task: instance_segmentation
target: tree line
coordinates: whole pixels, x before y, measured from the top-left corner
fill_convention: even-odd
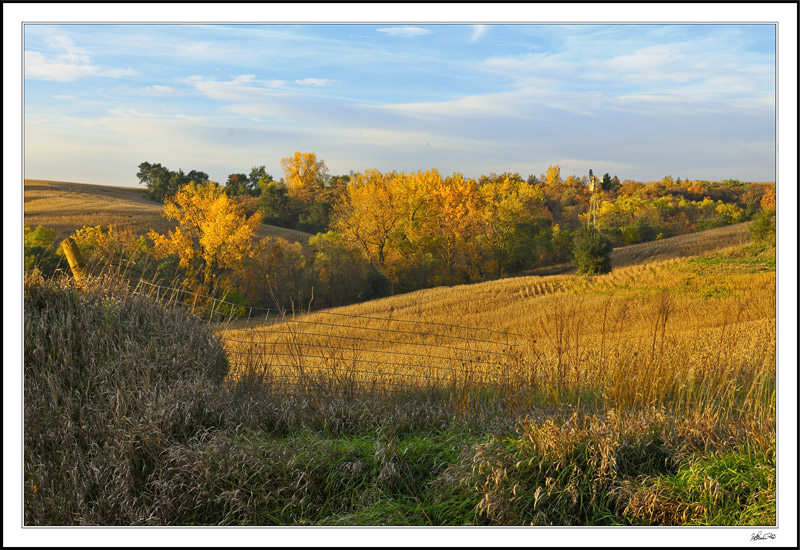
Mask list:
[[[164,202],[163,215],[176,223],[176,229],[165,234],[133,235],[128,229],[86,227],[73,236],[89,259],[126,262],[152,278],[175,279],[201,293],[225,295],[227,301],[261,307],[334,306],[432,286],[465,283],[524,272],[533,268],[572,261],[586,274],[610,270],[608,258],[612,245],[641,242],[751,219],[759,238],[774,240],[775,185],[754,185],[731,180],[719,183],[670,178],[649,185],[604,174],[595,189],[596,217],[589,212],[592,195],[586,177],[570,176],[562,180],[560,166],[552,165],[542,175],[524,178],[515,172],[468,178],[459,173],[444,176],[434,169],[409,173],[372,170],[330,177],[324,162],[313,153],[297,153],[281,160],[284,177],[277,181],[261,166],[230,175],[222,186],[199,170],[173,172],[159,164],[141,163],[137,174],[151,198]],[[26,266],[53,272],[57,254],[44,227],[26,231]],[[255,238],[262,222],[312,232],[308,247],[277,237]]]

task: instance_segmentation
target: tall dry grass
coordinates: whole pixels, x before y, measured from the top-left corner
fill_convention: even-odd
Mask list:
[[[301,385],[329,385],[334,378],[338,385],[385,390],[393,385],[423,389],[461,389],[494,388],[518,410],[536,403],[559,403],[567,396],[615,407],[643,408],[667,404],[682,415],[709,410],[726,417],[753,415],[768,424],[775,415],[768,403],[774,401],[775,363],[775,272],[760,268],[758,262],[738,261],[733,249],[695,260],[672,260],[620,269],[606,275],[590,278],[566,276],[519,278],[445,289],[432,289],[325,312],[312,312],[248,329],[247,323],[220,332],[234,359],[234,376],[243,357],[248,370],[273,379],[303,380]],[[713,259],[730,257],[728,264]]]

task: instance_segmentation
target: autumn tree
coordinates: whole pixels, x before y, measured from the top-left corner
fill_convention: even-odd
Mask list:
[[[149,236],[155,244],[155,252],[159,255],[173,254],[178,256],[183,267],[209,290],[216,288],[223,275],[237,272],[242,269],[243,261],[252,251],[254,233],[261,223],[261,213],[256,213],[247,219],[241,207],[232,201],[214,181],[199,184],[191,183],[181,188],[176,194],[165,201],[163,216],[178,223],[176,229],[164,235],[151,230]]]
[[[313,265],[314,274],[321,287],[319,294],[322,302],[334,306],[339,306],[363,299],[373,297],[369,290],[370,266],[362,250],[348,245],[343,236],[333,231],[320,233],[309,239],[309,244],[314,248]]]
[[[313,295],[308,281],[307,262],[303,252],[303,245],[298,242],[290,242],[280,237],[268,236],[253,243],[250,254],[245,260],[245,269],[238,276],[243,293],[253,302],[280,309],[293,306],[300,306]]]
[[[770,212],[774,213],[776,210],[776,193],[774,187],[766,191],[763,195],[761,199],[760,204],[762,211],[766,212]]]
[[[560,187],[562,182],[561,177],[560,170],[561,170],[559,165],[551,165],[547,170],[545,177],[545,185],[550,188],[556,188]]]
[[[391,241],[397,235],[400,218],[400,199],[398,186],[392,182],[401,176],[395,173],[383,174],[377,170],[368,170],[363,174],[355,174],[345,192],[341,194],[334,207],[334,229],[348,241],[361,249],[371,263],[390,280],[394,279],[392,269],[396,259],[392,253]]]
[[[477,181],[463,176],[460,172],[431,182],[435,185],[430,193],[432,201],[428,210],[429,224],[437,238],[435,252],[441,260],[442,273],[437,283],[452,283],[466,281],[480,276],[481,259],[478,238],[483,232],[481,216],[482,204]]]
[[[305,153],[295,152],[293,156],[282,159],[281,166],[285,174],[289,192],[291,195],[299,197],[309,205],[312,201],[315,194],[325,186],[328,177],[326,164],[321,160],[317,160],[315,153]]]
[[[549,246],[551,233],[551,215],[544,205],[545,199],[541,189],[520,179],[506,175],[501,179],[488,181],[481,186],[480,191],[483,201],[483,216],[485,236],[488,244],[497,263],[497,275],[502,276],[505,271],[515,271],[536,261],[539,255],[543,254]]]

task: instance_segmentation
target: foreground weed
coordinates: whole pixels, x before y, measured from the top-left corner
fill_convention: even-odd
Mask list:
[[[644,479],[633,491],[625,515],[634,523],[670,525],[776,525],[776,486],[774,449],[766,451],[750,451],[714,454],[707,458],[698,458],[682,466],[673,474]]]

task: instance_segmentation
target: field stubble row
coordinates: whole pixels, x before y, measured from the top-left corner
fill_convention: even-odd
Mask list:
[[[557,402],[567,395],[601,403],[643,407],[669,402],[686,412],[713,408],[717,413],[736,415],[774,401],[775,361],[775,273],[701,269],[684,258],[616,269],[613,273],[588,279],[569,276],[515,278],[459,287],[431,289],[324,312],[310,312],[279,323],[248,327],[247,323],[232,324],[221,332],[233,361],[232,376],[256,376],[278,386],[289,383],[317,393],[326,391],[354,395],[367,390],[381,392],[412,388],[457,390],[469,394],[489,386],[507,402],[526,407],[532,399]],[[756,415],[765,420],[774,416],[774,411],[762,410]],[[736,256],[736,248],[716,253],[718,257]],[[707,292],[722,287],[726,292]]]

